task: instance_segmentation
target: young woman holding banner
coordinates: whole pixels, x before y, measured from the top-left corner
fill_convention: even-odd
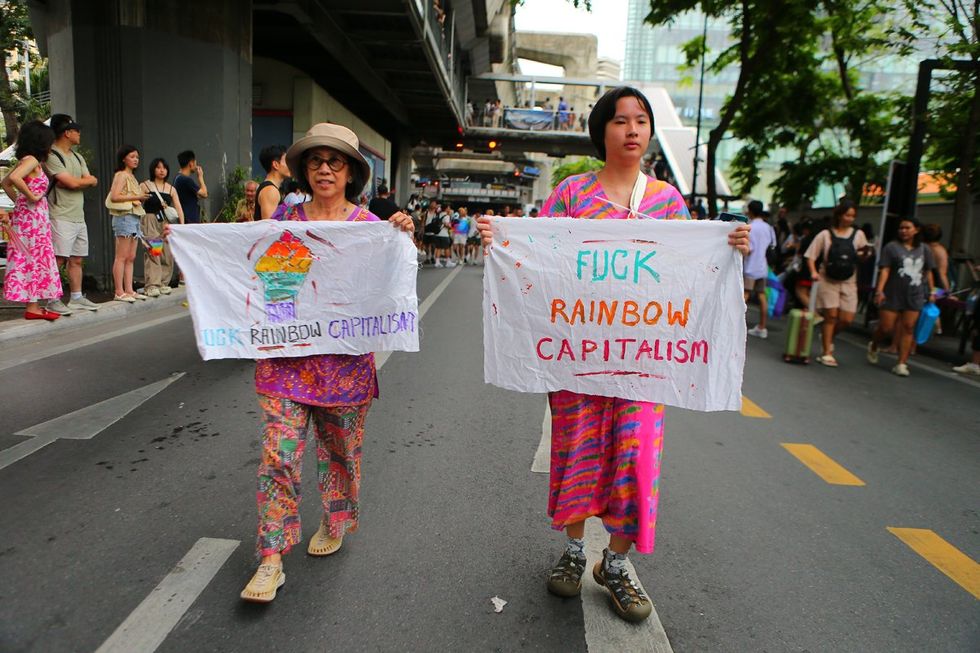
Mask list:
[[[586,565],[584,536],[587,517],[599,517],[610,535],[608,547],[593,569],[593,578],[608,590],[617,614],[628,621],[643,621],[652,611],[652,603],[627,573],[627,554],[634,543],[642,554],[653,551],[663,433],[664,406],[658,404],[584,394],[562,390],[549,393],[552,422],[550,489],[548,512],[555,530],[565,530],[568,537],[566,548],[550,574],[547,585],[549,592],[564,597],[578,595]],[[605,165],[600,171],[571,176],[557,186],[541,210],[541,216],[565,216],[587,219],[690,219],[684,200],[675,187],[641,173],[640,165],[651,141],[653,126],[653,109],[641,92],[628,86],[612,89],[596,102],[588,121],[590,137]],[[729,244],[745,254],[748,249],[749,225],[740,225],[729,236]],[[493,241],[488,217],[478,221],[484,246]]]

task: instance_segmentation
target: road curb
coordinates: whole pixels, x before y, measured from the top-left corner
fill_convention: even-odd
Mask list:
[[[7,346],[14,344],[23,344],[43,339],[54,334],[61,334],[106,322],[119,321],[136,316],[143,316],[180,305],[186,301],[186,292],[184,287],[178,287],[169,295],[152,298],[132,304],[118,301],[110,301],[99,304],[100,308],[96,311],[75,311],[71,316],[64,316],[53,322],[17,319],[0,322],[0,345]]]

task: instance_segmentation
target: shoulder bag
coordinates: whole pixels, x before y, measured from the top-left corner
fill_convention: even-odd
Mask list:
[[[161,206],[161,210],[158,215],[161,215],[168,223],[173,224],[179,223],[179,215],[175,208],[165,202],[160,192],[154,186],[151,191],[156,195]]]

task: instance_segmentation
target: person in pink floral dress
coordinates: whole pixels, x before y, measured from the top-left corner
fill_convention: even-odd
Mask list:
[[[17,165],[0,181],[0,185],[10,198],[15,198],[15,208],[11,215],[2,218],[9,236],[7,271],[4,280],[4,298],[9,301],[26,303],[25,319],[41,319],[51,321],[58,319],[59,314],[41,307],[38,301],[61,298],[62,286],[53,248],[51,227],[46,196],[49,181],[41,166],[48,156],[54,141],[54,131],[38,120],[27,122],[20,130],[16,148]]]
[[[282,556],[302,540],[299,508],[302,458],[307,432],[311,426],[316,440],[318,481],[323,511],[318,531],[309,541],[307,553],[316,557],[334,554],[341,546],[343,537],[358,528],[361,449],[365,419],[372,400],[379,395],[373,354],[356,355],[322,355],[258,360],[254,380],[264,420],[257,492],[258,518],[257,554],[260,559],[259,567],[240,595],[244,601],[268,604],[285,581]],[[357,136],[346,127],[322,122],[314,126],[286,152],[287,163],[302,191],[313,199],[293,206],[281,205],[271,218],[279,220],[379,221],[377,216],[355,204],[370,174],[370,168],[360,151]],[[398,211],[388,221],[403,231],[413,232],[412,217]]]

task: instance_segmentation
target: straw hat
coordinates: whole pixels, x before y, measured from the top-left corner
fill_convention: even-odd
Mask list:
[[[362,174],[362,179],[366,182],[370,179],[371,169],[367,161],[359,151],[359,141],[354,132],[344,126],[330,123],[319,123],[312,126],[305,136],[296,141],[288,150],[286,154],[287,164],[294,178],[300,174],[300,164],[303,153],[312,148],[321,147],[328,147],[346,155],[352,164],[360,167]]]

